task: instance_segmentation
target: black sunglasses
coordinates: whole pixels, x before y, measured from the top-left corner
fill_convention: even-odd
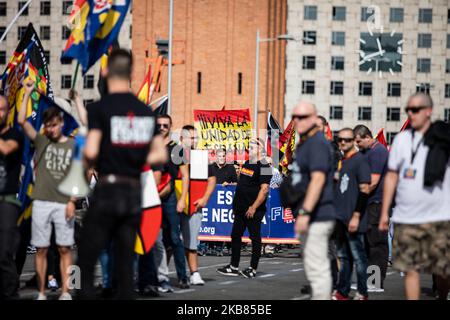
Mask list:
[[[405,107],[405,109],[406,114],[407,113],[412,112],[410,113],[416,114],[420,112],[420,111],[429,107],[426,106],[409,106]]]
[[[337,138],[337,141],[340,142],[344,142],[348,143],[354,141],[354,138]]]
[[[310,114],[306,115],[292,115],[292,120],[298,119],[296,120],[302,120],[310,117],[312,115]]]
[[[160,127],[168,129],[169,127],[169,125],[167,124],[157,124],[158,127]]]

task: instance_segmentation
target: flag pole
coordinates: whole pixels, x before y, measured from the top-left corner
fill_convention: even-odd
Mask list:
[[[4,32],[0,39],[0,44],[1,44],[8,33],[17,20],[25,9],[29,6],[32,1],[33,0],[28,0],[28,1],[19,11],[8,26]]]
[[[174,5],[173,0],[170,0],[169,7],[169,43],[168,64],[168,108],[167,112],[170,116],[171,112],[172,88],[172,66],[173,44],[173,21]]]
[[[76,82],[79,68],[80,64],[78,61],[77,62],[74,75],[73,78],[72,85],[72,89],[76,88],[75,87]]]

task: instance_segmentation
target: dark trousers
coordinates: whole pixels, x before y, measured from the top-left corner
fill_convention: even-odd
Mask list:
[[[368,261],[369,265],[375,265],[380,268],[381,276],[381,286],[383,289],[383,284],[386,276],[388,264],[389,255],[388,234],[387,232],[380,232],[378,228],[381,211],[381,203],[373,203],[368,205],[367,209],[368,219],[368,228],[366,234],[367,249]]]
[[[139,186],[127,184],[110,184],[98,183],[94,191],[93,200],[84,220],[80,241],[78,264],[81,272],[81,288],[80,297],[84,299],[95,299],[94,280],[94,268],[101,252],[110,242],[114,240],[114,270],[117,281],[117,299],[134,299],[133,285],[134,273],[134,247],[141,216],[141,191]]]
[[[155,261],[154,256],[154,247],[146,254],[139,256],[138,269],[138,286],[139,290],[144,290],[148,286],[159,286],[158,275],[158,268]]]
[[[0,299],[6,299],[13,298],[17,292],[18,286],[18,276],[15,261],[15,255],[19,242],[19,236],[17,222],[19,215],[19,207],[13,204],[1,201],[0,204]]]
[[[242,237],[246,229],[248,230],[252,244],[252,253],[250,266],[256,270],[258,266],[258,264],[261,254],[262,241],[261,240],[261,223],[265,214],[264,210],[260,212],[256,212],[253,218],[249,219],[243,214],[235,214],[231,236],[231,245],[232,251],[231,260],[231,264],[234,268],[239,266],[241,251],[242,241]]]

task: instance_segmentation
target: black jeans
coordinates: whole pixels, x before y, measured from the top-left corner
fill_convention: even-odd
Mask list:
[[[0,204],[0,299],[7,299],[12,298],[16,295],[18,287],[18,276],[15,261],[15,256],[19,242],[19,236],[17,222],[19,215],[19,207],[13,204],[2,201]]]
[[[264,211],[260,211],[255,213],[254,217],[250,219],[245,216],[245,214],[235,214],[231,236],[231,245],[232,251],[231,260],[231,264],[234,268],[239,266],[241,251],[242,241],[242,237],[246,229],[248,229],[250,237],[252,244],[252,253],[250,266],[256,270],[258,266],[258,264],[261,254],[262,241],[261,240],[261,223],[265,213]]]
[[[117,299],[134,299],[133,285],[134,271],[134,247],[141,216],[141,191],[139,186],[128,184],[116,184],[98,183],[95,188],[91,205],[84,219],[80,240],[78,265],[81,271],[81,286],[80,299],[95,299],[94,283],[94,268],[99,257],[101,250],[105,248],[109,242],[114,241],[114,269],[117,281]]]
[[[381,211],[381,203],[373,203],[368,205],[366,213],[368,214],[368,228],[366,234],[366,240],[367,244],[366,248],[368,257],[368,266],[375,265],[380,268],[381,276],[381,287],[383,287],[384,280],[386,277],[389,256],[388,233],[386,232],[380,232],[378,228]]]

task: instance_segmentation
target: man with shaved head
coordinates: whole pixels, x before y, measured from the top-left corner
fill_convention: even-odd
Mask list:
[[[394,267],[405,273],[405,291],[407,299],[416,300],[420,298],[420,271],[429,272],[437,275],[437,287],[440,299],[446,299],[450,283],[450,165],[448,140],[450,136],[450,127],[442,122],[431,123],[433,104],[431,97],[423,93],[416,93],[409,98],[405,109],[412,128],[399,133],[396,137],[391,148],[388,161],[388,171],[385,177],[381,216],[379,226],[380,231],[388,231],[389,211],[395,194],[395,201],[396,205],[393,211],[392,220],[395,224],[395,230],[393,246]],[[430,183],[429,178],[430,169],[433,174],[439,166],[442,170],[440,176]],[[435,148],[438,139],[447,140],[447,146]],[[441,138],[436,134],[438,130],[442,131]]]
[[[292,184],[302,196],[297,208],[294,208],[293,213],[296,218],[295,229],[297,233],[306,235],[304,254],[304,262],[306,275],[311,285],[312,291],[312,300],[326,300],[331,298],[332,280],[328,252],[329,240],[335,224],[335,210],[333,204],[333,149],[318,126],[319,119],[314,104],[307,102],[300,102],[293,111],[292,118],[295,122],[296,131],[300,134],[300,143],[297,148],[292,166]]]
[[[22,134],[15,128],[12,128],[7,125],[8,109],[8,103],[6,98],[0,95],[0,300],[16,298],[19,281],[14,258],[19,241],[17,222],[19,215],[20,203],[17,199],[16,195],[19,190],[19,178],[21,166],[21,160],[23,140]]]

